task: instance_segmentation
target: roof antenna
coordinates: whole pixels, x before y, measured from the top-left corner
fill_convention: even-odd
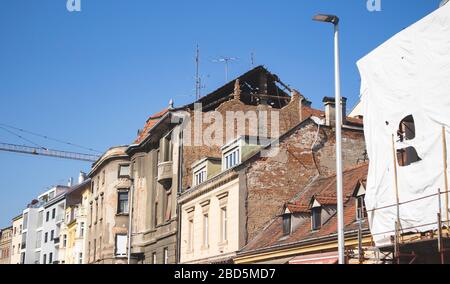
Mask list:
[[[254,52],[251,52],[251,66],[253,67],[255,63],[255,61]]]
[[[213,62],[218,63],[225,63],[225,80],[227,84],[228,82],[228,76],[229,66],[229,62],[237,60],[237,58],[231,57],[220,57],[219,59],[215,60],[213,60]]]
[[[201,95],[200,93],[201,85],[201,81],[199,73],[200,55],[199,45],[197,43],[196,56],[196,98],[197,100],[200,99]]]

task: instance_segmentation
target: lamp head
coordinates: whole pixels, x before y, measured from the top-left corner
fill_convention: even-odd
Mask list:
[[[333,15],[317,14],[319,15],[314,16],[313,19],[315,21],[331,23],[335,25],[337,25],[339,22],[339,18],[337,16]]]

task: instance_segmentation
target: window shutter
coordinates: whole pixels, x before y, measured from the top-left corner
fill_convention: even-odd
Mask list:
[[[116,235],[116,255],[119,256],[125,256],[127,253],[127,236],[125,235]]]

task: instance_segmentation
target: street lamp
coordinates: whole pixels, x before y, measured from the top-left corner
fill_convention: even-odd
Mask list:
[[[334,15],[326,15],[320,14],[313,17],[313,20],[321,22],[330,23],[334,24],[334,42],[335,64],[335,84],[336,126],[336,165],[337,199],[338,234],[339,264],[345,264],[345,250],[344,227],[343,189],[342,157],[342,109],[341,104],[340,81],[340,70],[339,47],[339,18]]]

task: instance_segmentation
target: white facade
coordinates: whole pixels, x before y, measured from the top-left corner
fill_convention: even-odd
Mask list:
[[[38,199],[34,201],[23,211],[22,218],[22,239],[20,252],[21,254],[20,259],[20,263],[29,264],[43,264],[43,252],[45,241],[46,219],[46,211],[45,206],[51,202],[56,198],[60,198],[60,195],[64,193],[69,188],[62,186],[57,186],[38,196]]]
[[[59,250],[60,244],[63,240],[60,239],[60,234],[61,226],[64,222],[65,206],[66,201],[65,194],[56,197],[52,200],[45,206],[43,227],[42,236],[42,244],[41,259],[41,263],[48,264],[59,263]]]

